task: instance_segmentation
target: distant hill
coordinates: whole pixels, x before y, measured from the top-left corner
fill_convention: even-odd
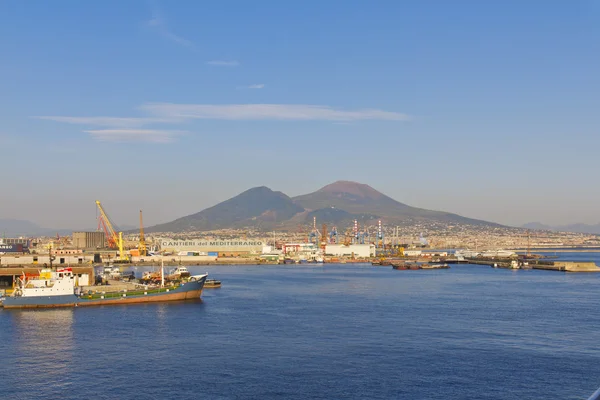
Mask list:
[[[586,233],[593,234],[600,234],[600,223],[598,224],[592,225],[581,223],[557,226],[551,226],[547,225],[537,222],[533,222],[523,225],[522,227],[527,229],[546,230],[556,231],[563,232]]]
[[[326,186],[315,192],[293,198],[263,186],[250,189],[230,199],[199,212],[170,222],[145,228],[145,232],[171,232],[202,231],[229,228],[251,227],[264,230],[276,229],[291,230],[300,225],[311,224],[315,216],[318,223],[336,224],[351,223],[355,218],[362,224],[385,218],[385,223],[410,223],[426,221],[434,221],[452,224],[463,224],[483,226],[502,226],[494,223],[463,217],[455,214],[412,207],[397,201],[377,191],[368,185],[346,181],[340,181]]]
[[[522,225],[522,228],[528,229],[541,230],[552,230],[554,229],[550,226],[543,224],[539,222],[532,222]]]
[[[210,230],[251,226],[268,228],[288,220],[295,215],[305,210],[295,203],[286,195],[280,192],[276,192],[263,186],[250,189],[230,199],[192,215],[186,216],[171,222],[146,228],[145,232],[174,232]]]
[[[27,220],[9,219],[0,219],[0,237],[4,236],[8,237],[23,236],[54,236],[58,233],[60,235],[70,235],[73,230],[43,228],[32,222]]]
[[[293,198],[296,203],[308,210],[316,210],[328,207],[334,207],[348,212],[352,214],[365,214],[398,222],[410,220],[433,220],[441,222],[480,225],[500,226],[499,224],[463,217],[455,214],[412,207],[397,201],[372,188],[368,185],[347,181],[339,181],[322,188],[315,192]]]

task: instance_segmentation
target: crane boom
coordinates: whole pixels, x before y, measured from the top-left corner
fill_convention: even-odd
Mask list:
[[[96,200],[96,204],[100,212],[100,216],[103,228],[104,228],[108,243],[110,248],[117,248],[119,241],[119,237],[112,224],[109,218],[101,204],[100,201]]]
[[[144,233],[143,225],[142,210],[140,210],[140,227],[139,248],[139,252],[140,256],[145,256],[147,255],[147,251]]]
[[[128,260],[123,248],[123,243],[122,232],[116,232],[110,219],[106,213],[100,202],[101,201],[96,200],[96,204],[100,212],[100,219],[106,235],[108,241],[109,247],[114,248],[118,248],[119,250],[120,259],[124,261]]]

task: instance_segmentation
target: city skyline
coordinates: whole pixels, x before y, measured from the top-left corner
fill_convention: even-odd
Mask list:
[[[514,226],[536,221],[551,225],[600,222],[600,188],[595,184],[596,150],[599,144],[597,106],[600,86],[599,67],[600,9],[596,1],[553,3],[508,1],[496,4],[428,2],[345,2],[343,6],[310,1],[294,5],[273,2],[200,4],[195,2],[63,2],[61,7],[40,2],[24,4],[14,1],[0,3],[0,47],[3,51],[0,138],[3,171],[10,174],[2,195],[0,217],[29,220],[47,228],[79,228],[95,222],[95,200],[103,201],[112,218],[122,225],[136,225],[139,209],[143,209],[146,224],[153,225],[197,212],[259,185],[294,196],[314,191],[339,179],[365,183],[404,204]]]

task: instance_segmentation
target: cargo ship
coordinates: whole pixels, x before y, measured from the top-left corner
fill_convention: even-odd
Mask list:
[[[162,285],[155,287],[146,286],[135,290],[119,292],[81,293],[80,289],[75,284],[75,277],[71,268],[62,268],[55,271],[42,271],[38,279],[29,279],[24,275],[19,278],[19,285],[11,295],[0,299],[1,306],[7,309],[16,308],[43,308],[125,304],[159,302],[182,300],[192,300],[199,299],[208,275],[204,274],[190,277],[189,281],[175,285],[169,286]]]

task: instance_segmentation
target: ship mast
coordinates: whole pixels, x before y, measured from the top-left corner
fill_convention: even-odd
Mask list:
[[[52,264],[53,260],[52,251],[52,243],[51,241],[48,247],[49,255],[49,261],[50,269],[51,271],[53,267]]]
[[[165,256],[161,255],[161,287],[164,287],[164,257]]]

